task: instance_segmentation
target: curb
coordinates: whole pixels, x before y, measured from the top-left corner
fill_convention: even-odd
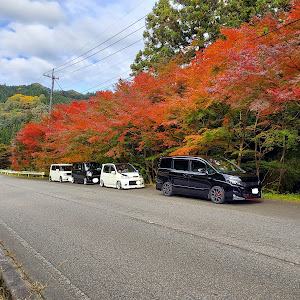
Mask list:
[[[11,295],[12,300],[22,300],[29,299],[33,295],[32,294],[25,282],[21,277],[21,276],[13,266],[9,260],[7,258],[3,252],[1,248],[0,251],[0,273],[2,274],[2,278],[8,291]]]

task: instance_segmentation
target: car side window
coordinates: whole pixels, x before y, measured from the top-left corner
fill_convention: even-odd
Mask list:
[[[188,171],[188,168],[189,160],[185,159],[174,159],[174,168],[175,170]]]
[[[52,165],[51,170],[55,170],[55,166],[53,166]]]
[[[192,160],[191,163],[191,171],[193,172],[202,173],[206,172],[206,164],[198,160]]]
[[[81,170],[82,168],[81,167],[81,163],[76,163],[74,167],[75,170]]]
[[[161,158],[160,164],[160,168],[171,168],[172,158]]]
[[[105,173],[110,173],[110,166],[106,165],[105,164],[103,171]]]
[[[207,170],[209,175],[214,174],[216,171],[209,165],[207,165]]]

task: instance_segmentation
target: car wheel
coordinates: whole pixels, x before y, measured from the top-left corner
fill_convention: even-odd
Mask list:
[[[120,181],[117,181],[116,186],[116,188],[120,190],[121,188],[122,190],[122,185]]]
[[[88,179],[84,178],[83,183],[85,185],[87,185],[87,180]]]
[[[49,181],[52,182],[52,179],[50,175],[49,177]]]
[[[104,182],[101,178],[100,183],[100,187],[105,187]]]
[[[59,178],[59,182],[62,183],[63,181],[61,175]]]
[[[209,197],[213,203],[217,204],[221,204],[225,203],[225,192],[223,188],[219,186],[215,186],[211,188],[209,195]]]
[[[163,184],[162,189],[162,191],[164,195],[169,197],[173,195],[173,188],[171,182],[167,181]]]
[[[75,183],[75,179],[72,175],[71,179],[71,183],[74,184]]]

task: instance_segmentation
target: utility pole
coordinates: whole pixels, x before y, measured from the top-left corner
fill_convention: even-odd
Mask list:
[[[59,78],[54,76],[54,69],[52,69],[52,74],[51,76],[49,75],[44,74],[44,76],[48,77],[52,79],[52,84],[50,97],[49,112],[50,114],[52,110],[53,100],[53,94],[54,86],[54,82],[56,79],[60,79]]]

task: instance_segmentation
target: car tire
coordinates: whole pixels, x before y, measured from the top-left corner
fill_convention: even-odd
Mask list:
[[[121,190],[122,189],[122,185],[120,181],[117,181],[116,186],[117,189]]]
[[[212,187],[209,193],[209,197],[212,202],[216,204],[222,204],[226,202],[225,199],[225,192],[223,188],[219,186],[216,186]]]
[[[83,184],[86,185],[87,185],[87,179],[85,177],[83,180]]]
[[[162,187],[162,191],[164,195],[169,197],[173,195],[173,187],[170,181],[166,181],[166,183],[165,181]]]
[[[75,179],[72,175],[71,180],[72,185],[73,184],[76,183]]]
[[[52,179],[50,175],[49,177],[49,181],[52,182]]]
[[[63,181],[61,175],[59,178],[59,182],[62,183]]]
[[[100,187],[105,187],[104,182],[101,178],[100,183]]]

